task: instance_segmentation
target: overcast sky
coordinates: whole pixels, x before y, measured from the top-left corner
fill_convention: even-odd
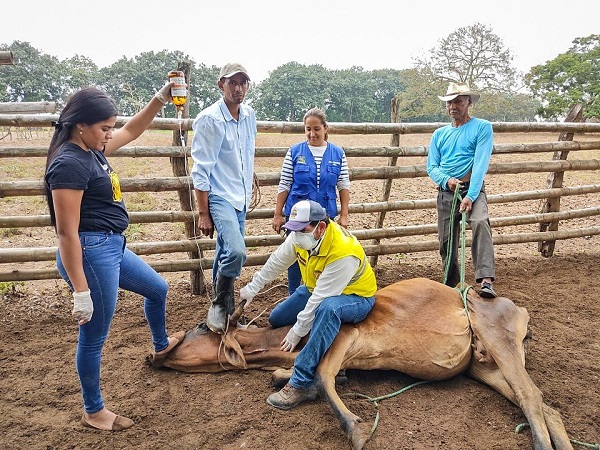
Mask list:
[[[329,69],[344,69],[359,65],[367,70],[388,68],[403,69],[412,67],[414,57],[424,54],[457,28],[481,23],[491,27],[513,54],[515,68],[527,72],[532,65],[542,64],[568,50],[574,38],[600,34],[600,0],[541,1],[533,0],[508,0],[465,2],[432,0],[412,1],[390,0],[220,0],[111,0],[97,1],[75,0],[6,0],[1,5],[0,44],[10,44],[15,40],[26,41],[42,52],[64,59],[78,54],[89,57],[100,67],[108,66],[123,56],[130,57],[146,51],[179,50],[190,56],[197,63],[220,66],[230,61],[240,62],[246,66],[253,81],[261,81],[280,65],[293,61],[303,64],[320,64]]]

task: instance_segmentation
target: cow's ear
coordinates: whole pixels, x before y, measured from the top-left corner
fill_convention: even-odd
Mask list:
[[[247,369],[247,364],[244,357],[243,352],[238,342],[233,335],[235,333],[226,333],[224,340],[224,353],[227,361],[232,365],[237,368],[242,369]]]

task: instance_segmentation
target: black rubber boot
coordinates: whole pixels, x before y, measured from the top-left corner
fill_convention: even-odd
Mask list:
[[[207,323],[208,327],[214,332],[220,334],[224,334],[227,328],[228,316],[233,313],[235,308],[234,285],[235,277],[226,277],[218,273],[217,276],[214,298],[208,312]]]

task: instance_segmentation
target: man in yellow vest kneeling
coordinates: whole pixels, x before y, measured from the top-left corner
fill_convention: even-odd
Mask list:
[[[299,264],[303,282],[290,297],[275,307],[268,318],[274,328],[293,325],[281,344],[281,350],[292,352],[303,336],[309,334],[308,341],[296,357],[292,376],[289,381],[280,391],[269,396],[266,402],[279,409],[290,409],[307,400],[315,400],[317,392],[313,385],[318,364],[336,337],[342,323],[356,323],[362,321],[373,308],[377,286],[374,273],[358,240],[344,228],[329,219],[324,208],[317,202],[310,200],[301,200],[292,207],[289,221],[283,226],[291,232],[286,239],[269,258],[261,270],[254,275],[252,281],[240,290],[240,300],[246,300],[246,307],[261,289],[285,271],[297,260]]]

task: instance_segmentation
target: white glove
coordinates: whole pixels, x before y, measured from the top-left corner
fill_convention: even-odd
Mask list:
[[[246,301],[245,306],[244,304],[244,309],[248,307],[252,301],[254,297],[255,296],[251,294],[247,288],[247,286],[245,286],[240,289],[239,293],[240,301]]]
[[[289,331],[284,339],[281,343],[281,348],[279,348],[283,351],[287,351],[292,352],[295,348],[301,339],[301,336],[297,335],[293,330],[293,328],[289,330]]]
[[[155,95],[154,97],[164,105],[168,102],[172,100],[171,95],[171,90],[172,84],[171,82],[167,82]]]
[[[72,313],[73,317],[77,320],[79,325],[85,324],[91,320],[94,311],[90,290],[82,292],[73,292],[73,299],[74,301]]]

